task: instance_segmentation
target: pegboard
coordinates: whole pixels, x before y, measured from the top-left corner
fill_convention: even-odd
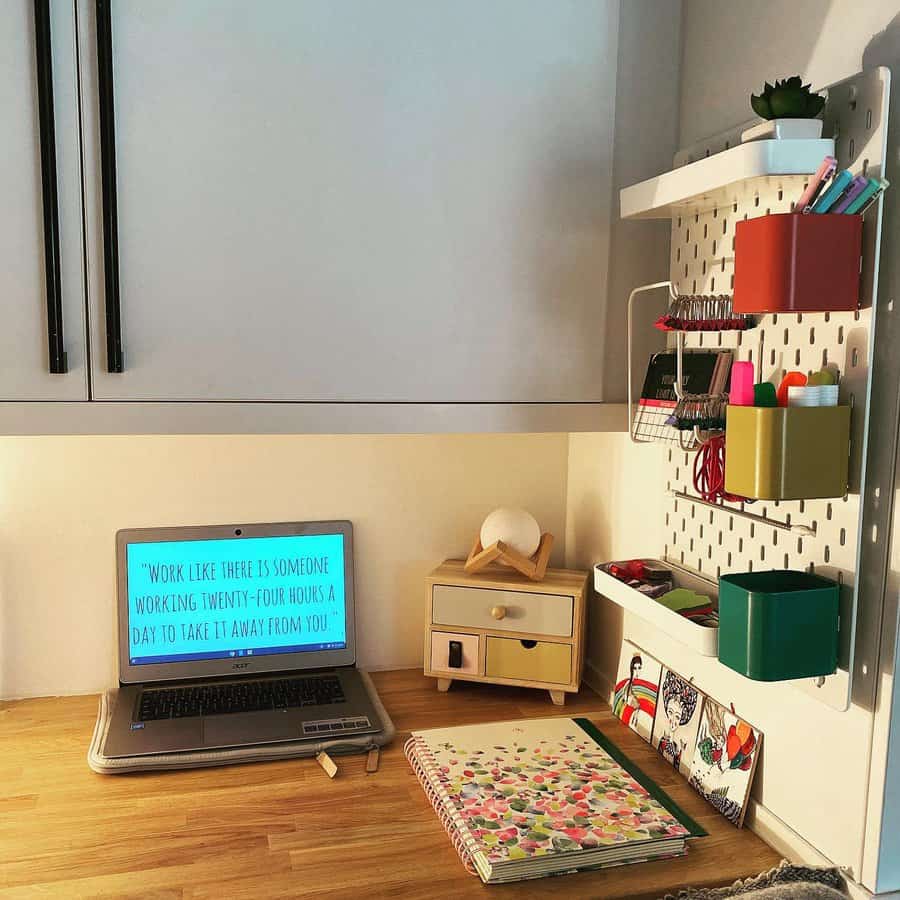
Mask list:
[[[762,378],[778,383],[788,370],[815,371],[831,363],[840,369],[840,403],[852,405],[851,428],[850,491],[844,498],[798,501],[760,501],[750,504],[727,504],[719,510],[670,495],[674,490],[695,495],[692,479],[693,452],[666,449],[668,498],[665,509],[665,558],[713,580],[721,573],[785,568],[810,570],[842,582],[839,672],[827,678],[793,683],[839,710],[848,706],[852,679],[857,596],[855,581],[861,538],[861,493],[864,483],[864,460],[869,421],[870,368],[881,217],[880,201],[864,217],[860,310],[853,312],[773,314],[760,317],[756,328],[743,332],[687,333],[686,348],[734,348],[734,360],[762,361]],[[670,279],[680,294],[731,294],[733,289],[734,233],[737,221],[790,210],[806,184],[801,176],[759,179],[737,185],[723,206],[687,210],[672,219]],[[886,157],[888,86],[886,71],[875,69],[830,86],[824,116],[824,137],[834,137],[838,167],[881,178]],[[676,167],[738,144],[745,125],[681,152],[675,158]],[[730,514],[733,508],[789,524],[808,525],[814,535],[790,532]]]

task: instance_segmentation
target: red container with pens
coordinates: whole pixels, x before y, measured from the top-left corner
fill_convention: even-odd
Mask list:
[[[862,230],[862,216],[847,214],[811,214],[788,213],[768,215],[738,222],[735,231],[735,255],[733,309],[737,314],[799,312],[852,311],[859,307]]]

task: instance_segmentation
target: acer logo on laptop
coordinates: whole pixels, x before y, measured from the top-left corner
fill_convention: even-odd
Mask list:
[[[234,663],[232,666],[233,669],[245,669],[249,667],[250,663],[248,662],[241,663]]]

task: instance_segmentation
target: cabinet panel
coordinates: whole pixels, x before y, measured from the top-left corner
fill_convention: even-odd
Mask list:
[[[494,637],[486,637],[486,655],[485,674],[490,677],[495,677],[560,684],[568,684],[572,681],[571,663],[572,647],[567,644],[559,644],[529,640],[518,640]]]
[[[430,633],[431,643],[430,667],[432,671],[454,674],[470,674],[475,675],[482,674],[480,655],[480,637],[476,635],[434,631]],[[459,643],[461,647],[460,658],[456,666],[451,666],[450,644],[455,641]]]
[[[568,637],[572,635],[574,598],[570,596],[464,586],[435,584],[432,591],[432,621],[436,624],[542,634]]]
[[[95,396],[102,399],[454,402],[602,401],[602,356],[596,346],[604,324],[618,3],[574,0],[478,3],[271,0],[263,5],[237,0],[111,0],[120,284],[125,372],[106,372],[97,131],[95,5],[79,0],[85,14],[81,37],[85,85],[91,275]]]
[[[59,253],[62,324],[68,371],[64,374],[50,374],[44,228],[42,209],[41,142],[38,97],[35,14],[33,0],[5,0],[0,6],[0,227],[0,391],[0,400],[87,400],[81,198],[75,54],[74,8],[71,3],[50,3],[52,77],[47,79],[53,94],[58,195]]]

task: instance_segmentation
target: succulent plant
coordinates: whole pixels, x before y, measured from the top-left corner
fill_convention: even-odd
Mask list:
[[[750,103],[755,113],[764,119],[791,118],[808,119],[815,118],[821,111],[825,103],[825,97],[810,90],[810,85],[803,85],[801,76],[794,76],[775,82],[774,86],[766,81],[763,92],[759,95],[751,94]]]

